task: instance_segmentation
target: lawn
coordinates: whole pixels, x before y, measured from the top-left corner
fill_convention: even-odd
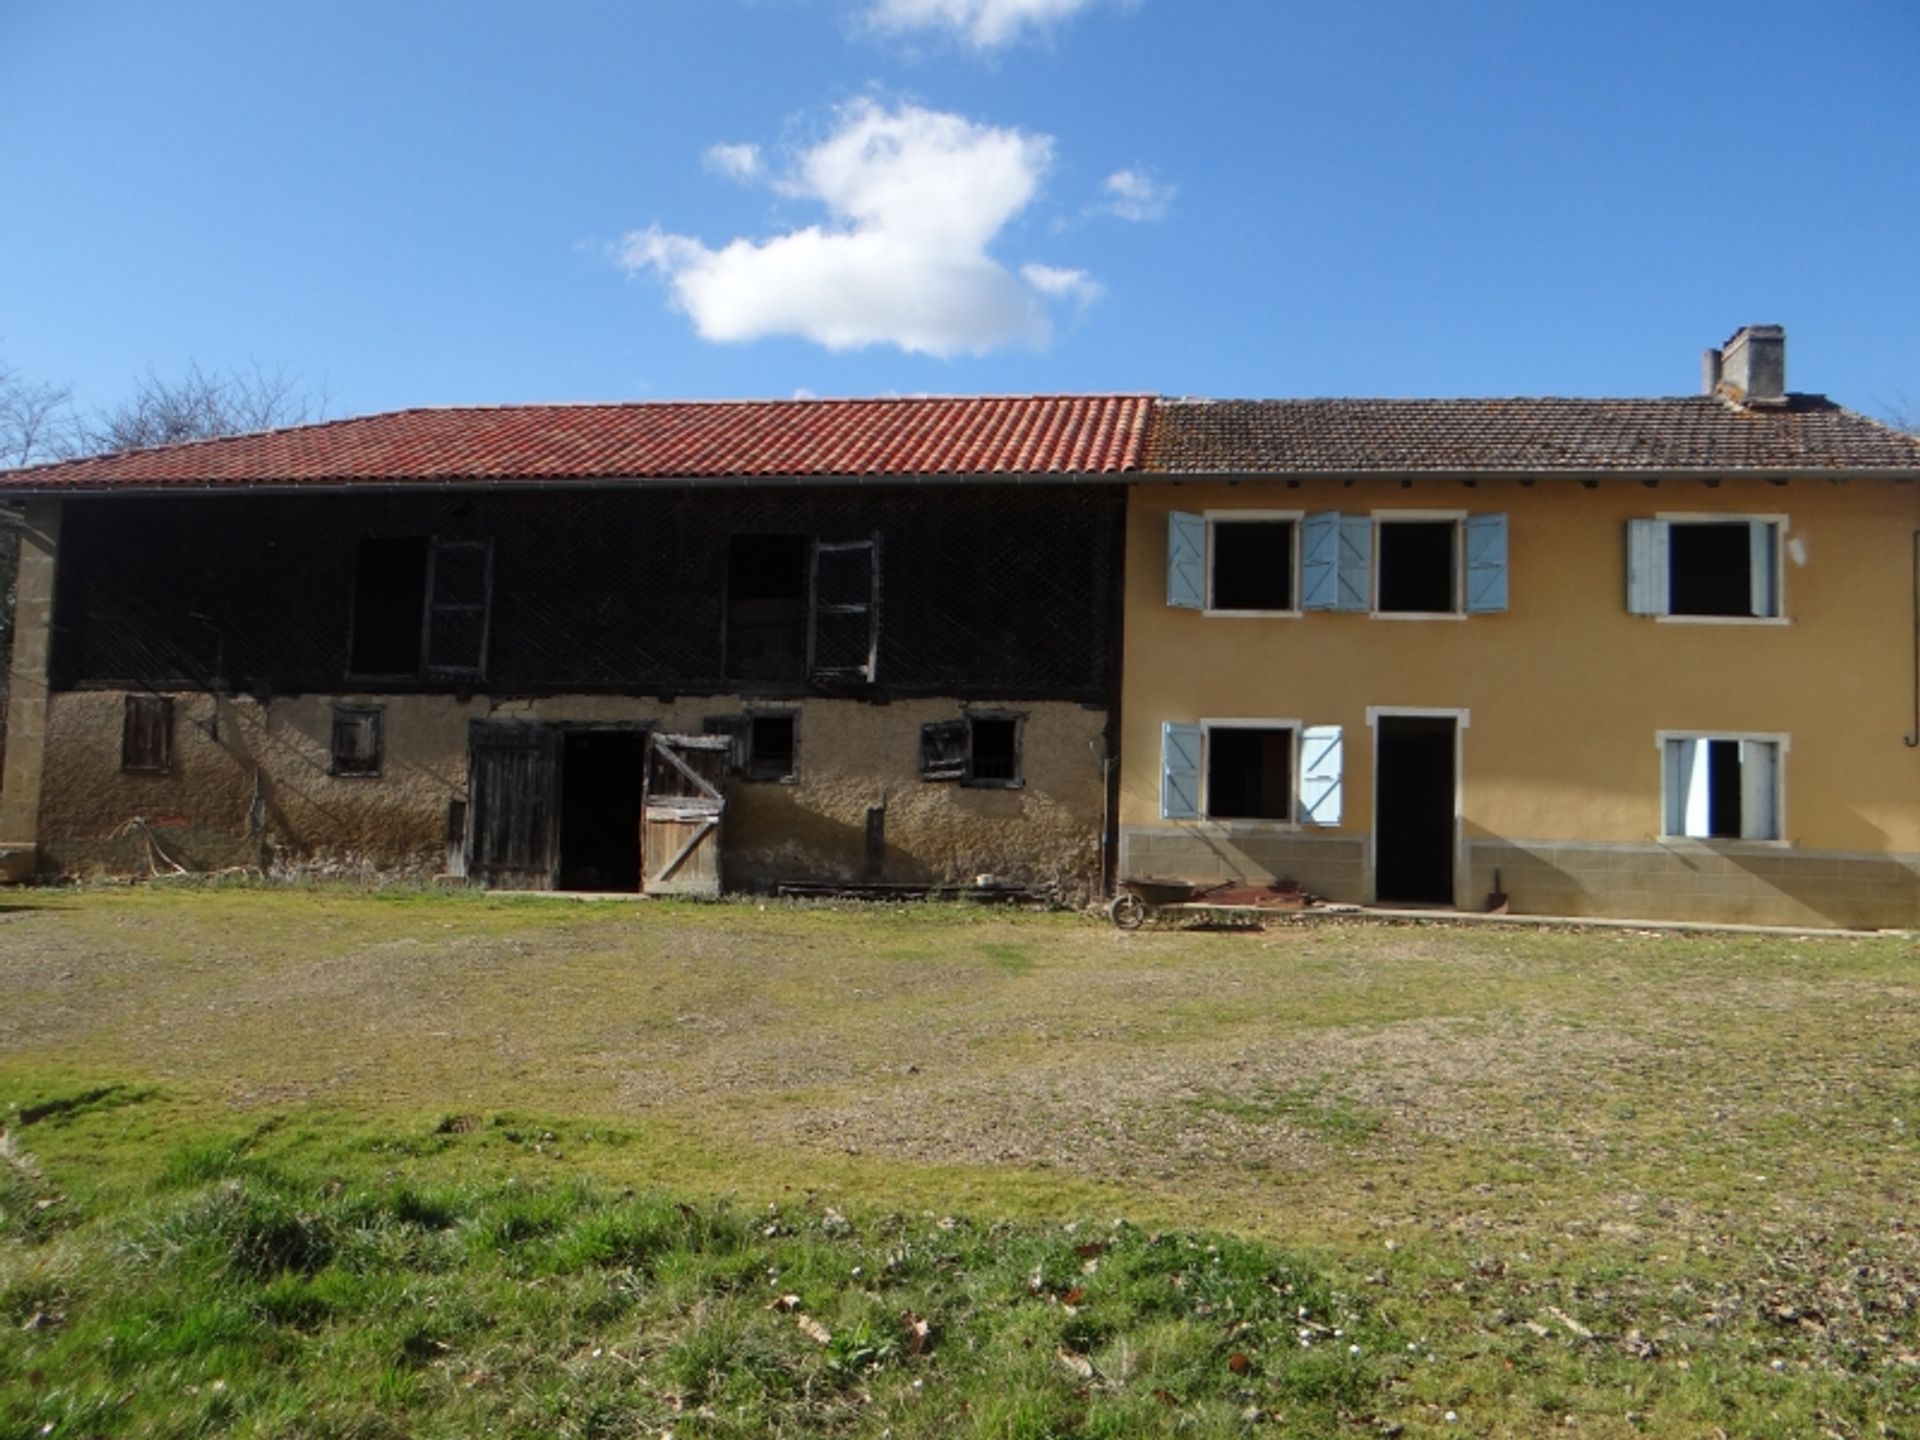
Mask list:
[[[44,1434],[1067,1435],[1900,1435],[1920,1428],[1920,970],[1910,941],[1318,924],[1245,932],[1119,932],[1082,918],[933,906],[629,905],[407,891],[158,888],[16,894],[0,918],[0,1433]]]

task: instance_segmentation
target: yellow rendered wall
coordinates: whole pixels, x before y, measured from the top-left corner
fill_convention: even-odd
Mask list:
[[[1914,726],[1914,531],[1920,527],[1920,487],[1886,482],[1665,480],[1653,489],[1640,482],[1439,482],[1257,482],[1135,486],[1128,511],[1121,826],[1175,827],[1159,817],[1160,724],[1261,716],[1346,728],[1344,836],[1367,833],[1373,804],[1368,706],[1469,710],[1461,772],[1464,843],[1490,838],[1655,842],[1661,829],[1659,729],[1785,733],[1783,839],[1796,850],[1920,853],[1920,752],[1902,743]],[[1170,608],[1165,602],[1168,512],[1265,509],[1356,514],[1400,510],[1503,512],[1509,517],[1509,611],[1444,620],[1313,612],[1294,618],[1229,618]],[[1785,515],[1782,624],[1663,621],[1626,613],[1626,520],[1663,514]]]

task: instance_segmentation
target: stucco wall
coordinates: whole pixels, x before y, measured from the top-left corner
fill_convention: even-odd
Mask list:
[[[384,706],[385,765],[378,779],[328,775],[333,705],[367,699],[350,695],[271,700],[176,693],[172,773],[133,775],[119,769],[124,696],[118,691],[56,693],[49,705],[40,832],[42,862],[51,870],[141,872],[149,865],[149,833],[165,856],[194,871],[242,865],[431,875],[443,869],[449,801],[466,796],[468,722],[485,718],[570,722],[646,722],[666,732],[700,733],[705,716],[741,712],[744,701],[719,697],[670,703],[610,697],[555,697],[497,702],[444,696],[371,697]],[[799,778],[791,783],[734,782],[730,787],[724,858],[729,885],[763,886],[782,879],[860,878],[866,871],[867,810],[885,806],[886,881],[957,883],[985,871],[1024,883],[1057,883],[1075,897],[1097,888],[1104,787],[1096,757],[1107,712],[1067,703],[1025,703],[996,707],[1025,715],[1022,788],[982,790],[918,778],[921,725],[963,713],[957,701],[917,700],[876,707],[849,700],[810,699],[777,708],[798,710]]]
[[[1665,481],[1660,484],[1484,481],[1470,488],[1455,482],[1141,485],[1132,492],[1128,526],[1121,820],[1131,836],[1189,831],[1193,855],[1209,854],[1208,826],[1159,818],[1160,724],[1212,718],[1271,718],[1343,726],[1346,743],[1344,817],[1332,836],[1369,838],[1375,797],[1368,706],[1464,711],[1460,785],[1462,830],[1457,899],[1470,904],[1484,893],[1490,842],[1515,842],[1535,854],[1584,843],[1674,852],[1724,849],[1760,894],[1793,873],[1791,903],[1745,906],[1745,913],[1801,922],[1920,924],[1911,892],[1890,884],[1877,899],[1827,897],[1816,877],[1851,857],[1920,856],[1920,752],[1902,743],[1913,727],[1913,532],[1920,527],[1920,493],[1888,482]],[[1228,618],[1166,606],[1167,513],[1264,509],[1306,512],[1458,511],[1509,515],[1510,599],[1508,613],[1432,620],[1317,613],[1288,618]],[[1625,610],[1625,521],[1667,513],[1786,516],[1782,623],[1658,621]],[[1781,843],[1662,845],[1660,730],[1776,733],[1786,736]],[[1666,884],[1591,884],[1577,887],[1587,912],[1710,917],[1712,902],[1676,896]],[[1582,872],[1653,870],[1672,876],[1685,866],[1611,858]],[[1522,864],[1503,877],[1519,908],[1546,908],[1568,885],[1536,887],[1541,905],[1522,904],[1513,875],[1540,869]],[[1350,899],[1371,899],[1364,873]],[[1737,864],[1746,853],[1767,857],[1767,864]]]

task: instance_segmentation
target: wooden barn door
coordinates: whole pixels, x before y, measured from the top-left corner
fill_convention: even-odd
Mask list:
[[[468,876],[498,889],[550,889],[556,886],[559,861],[560,807],[560,732],[544,725],[478,720],[470,725],[468,833]]]
[[[642,824],[642,888],[646,893],[718,896],[721,882],[720,861],[721,827],[725,805],[724,784],[734,743],[727,735],[658,735],[651,736],[648,748]]]

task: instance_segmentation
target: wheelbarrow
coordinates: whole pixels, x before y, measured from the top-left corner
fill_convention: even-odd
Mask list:
[[[1207,895],[1229,888],[1232,882],[1222,881],[1209,884],[1184,880],[1153,878],[1120,879],[1117,893],[1107,907],[1108,917],[1117,928],[1128,931],[1137,930],[1164,911],[1175,910],[1188,914],[1208,908],[1202,903]]]

